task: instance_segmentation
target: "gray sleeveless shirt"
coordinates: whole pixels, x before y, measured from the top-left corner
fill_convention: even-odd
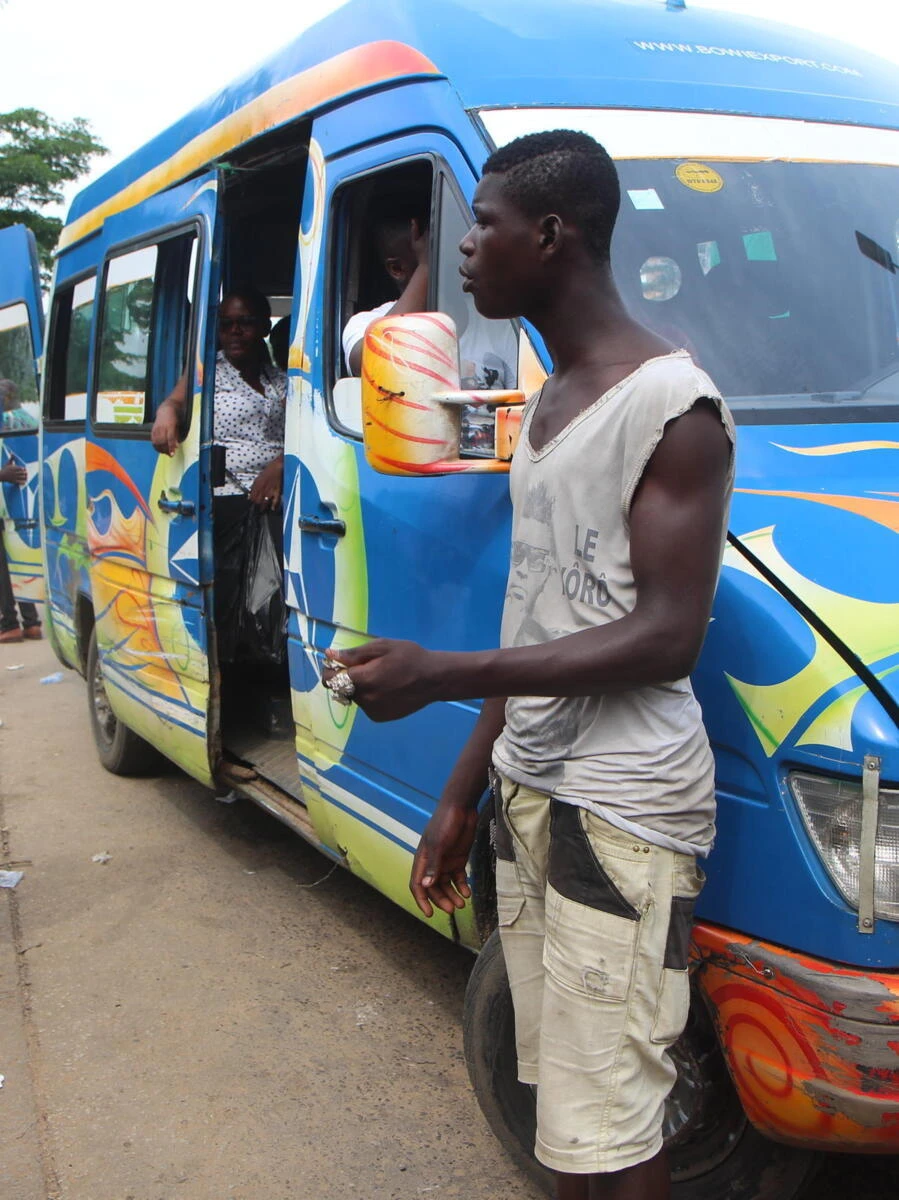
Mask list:
[[[503,616],[501,644],[506,647],[540,643],[613,621],[634,610],[637,591],[630,563],[630,507],[642,474],[668,423],[690,409],[700,397],[716,402],[731,443],[734,439],[733,421],[714,384],[684,350],[649,360],[586,409],[540,451],[533,451],[528,436],[538,397],[529,400],[510,474],[513,515],[511,562]],[[688,678],[673,682],[578,698],[514,697],[507,700],[505,729],[494,746],[494,765],[503,775],[564,801],[590,809],[609,822],[654,843],[687,853],[707,854],[713,842],[715,809],[713,760],[698,705]],[[732,454],[726,500],[734,487]],[[726,532],[726,520],[721,532],[721,553]]]

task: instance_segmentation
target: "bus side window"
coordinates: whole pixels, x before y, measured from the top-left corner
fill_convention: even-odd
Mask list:
[[[176,384],[187,363],[192,287],[196,256],[196,234],[192,231],[113,257],[108,261],[104,279],[94,419],[100,425],[144,427],[149,432],[157,407]]]
[[[192,233],[161,243],[157,270],[153,325],[151,378],[153,382],[148,419],[152,421],[159,406],[173,388],[183,372],[189,365],[191,319],[194,305],[193,293],[196,279],[196,261],[199,245],[197,236]]]
[[[421,226],[428,225],[432,204],[433,169],[430,159],[420,159],[368,174],[346,183],[338,194],[332,235],[333,295],[339,298],[329,341],[331,352],[328,368],[332,420],[337,427],[350,436],[362,437],[360,380],[352,375],[346,352],[348,336],[364,332],[365,324],[396,304],[401,288],[388,271],[385,259],[397,255],[402,258],[407,273],[411,273],[411,246],[404,243],[404,231],[411,230],[413,218]],[[433,283],[429,287],[429,303],[433,303]]]
[[[74,284],[57,290],[54,299],[50,327],[50,337],[47,358],[49,376],[45,396],[44,420],[48,422],[85,422],[88,384],[88,367],[96,285],[96,276],[91,276]]]
[[[36,430],[38,426],[38,413],[39,409],[35,361],[28,310],[24,303],[15,303],[0,309],[0,414],[3,433]]]

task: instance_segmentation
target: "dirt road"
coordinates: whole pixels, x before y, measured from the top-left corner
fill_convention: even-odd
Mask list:
[[[175,770],[155,779],[119,780],[100,769],[93,752],[82,679],[68,671],[61,683],[40,685],[39,678],[59,669],[46,643],[0,647],[0,859],[26,872],[17,889],[0,891],[0,1132],[3,1200],[435,1200],[538,1200],[538,1192],[509,1164],[486,1129],[470,1092],[461,1049],[460,1004],[471,959],[340,870],[250,804],[223,805]],[[895,1193],[899,1172],[888,1164],[839,1159],[808,1195],[872,1197]]]

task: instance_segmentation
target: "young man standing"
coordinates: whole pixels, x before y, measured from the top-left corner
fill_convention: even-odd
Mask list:
[[[556,1172],[558,1200],[662,1200],[671,1186],[662,1144],[662,1110],[676,1072],[666,1052],[683,1030],[689,1005],[687,950],[693,905],[704,878],[695,863],[711,846],[714,829],[713,761],[689,679],[704,638],[720,565],[733,472],[733,424],[712,382],[691,360],[630,318],[618,294],[609,264],[609,245],[620,199],[616,169],[602,147],[584,134],[561,131],[524,137],[491,155],[473,200],[476,223],[462,243],[464,285],[485,317],[525,316],[542,332],[555,372],[526,408],[510,479],[513,508],[512,555],[499,650],[473,653],[429,652],[412,643],[378,640],[339,656],[343,669],[327,673],[326,684],[378,720],[395,719],[436,700],[486,697],[481,716],[454,769],[416,854],[410,886],[423,912],[455,910],[469,895],[466,865],[489,764],[500,776],[496,837],[499,922],[515,1007],[520,1079],[537,1087],[537,1158]]]

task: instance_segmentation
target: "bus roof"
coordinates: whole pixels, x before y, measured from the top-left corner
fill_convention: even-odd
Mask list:
[[[895,65],[865,52],[797,29],[700,9],[669,9],[657,0],[385,0],[348,0],[346,5],[303,32],[279,52],[206,101],[83,190],[72,203],[68,225],[108,202],[137,180],[147,178],[143,195],[169,185],[257,134],[353,94],[387,86],[401,79],[448,77],[466,108],[541,105],[676,109],[741,113],[899,128],[899,93]],[[70,229],[62,244],[78,239]]]

